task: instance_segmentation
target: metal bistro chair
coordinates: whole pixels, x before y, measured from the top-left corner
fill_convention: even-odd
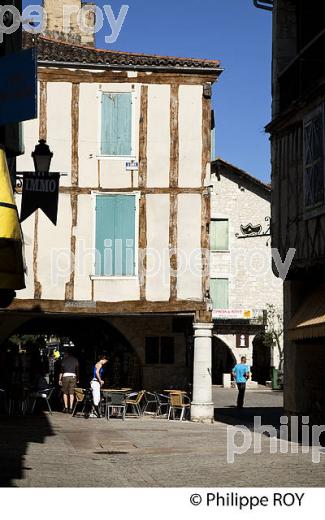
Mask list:
[[[2,403],[2,409],[6,414],[8,411],[7,398],[6,391],[5,389],[0,388],[0,399]]]
[[[180,411],[180,416],[179,420],[182,421],[184,417],[185,418],[187,410],[188,411],[190,411],[190,400],[188,396],[186,394],[182,393],[171,393],[170,396],[170,406],[168,416],[168,420],[170,420],[172,414],[172,418],[175,419],[175,414],[176,410]]]
[[[119,413],[122,413],[122,419],[125,420],[126,410],[126,396],[125,392],[120,391],[122,392],[112,392],[110,395],[110,399],[107,403],[106,408],[106,417],[108,421],[109,419],[111,410],[118,410]]]
[[[157,417],[168,416],[170,404],[170,401],[169,396],[163,394],[157,393],[156,392],[156,397],[158,405],[157,412]]]
[[[144,397],[143,399],[144,405],[142,409],[142,414],[144,415],[157,416],[158,414],[159,405],[156,393],[145,391]]]
[[[126,408],[130,407],[132,408],[132,412],[127,414],[127,415],[135,417],[142,417],[143,414],[142,409],[145,392],[146,391],[142,390],[135,394],[129,395],[129,396],[126,400]]]
[[[31,414],[33,413],[35,408],[36,402],[38,399],[42,399],[46,401],[48,410],[51,415],[52,415],[52,410],[49,402],[55,387],[51,387],[40,391],[34,392],[30,394],[29,399],[31,403]]]
[[[13,384],[9,390],[8,395],[8,415],[10,416],[14,414],[25,415],[28,410],[29,397],[27,391],[22,385],[18,384]]]

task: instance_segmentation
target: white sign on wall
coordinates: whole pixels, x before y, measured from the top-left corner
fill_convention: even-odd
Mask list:
[[[263,318],[263,310],[259,309],[214,309],[211,316],[215,319],[254,319]]]
[[[129,161],[127,162],[126,163],[126,171],[135,171],[139,169],[139,166],[138,161]]]

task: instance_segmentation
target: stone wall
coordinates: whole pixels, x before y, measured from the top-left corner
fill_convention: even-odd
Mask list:
[[[265,308],[267,302],[282,307],[282,281],[273,274],[271,256],[270,237],[260,236],[254,238],[238,239],[235,234],[240,233],[240,225],[245,225],[249,223],[262,225],[264,230],[269,226],[264,217],[270,217],[270,202],[241,182],[236,183],[221,175],[219,182],[214,176],[213,181],[214,192],[212,198],[212,218],[229,218],[229,252],[211,252],[211,277],[228,277],[230,283],[229,308]]]
[[[142,373],[142,384],[145,390],[160,391],[172,387],[186,387],[190,379],[191,370],[190,365],[190,360],[186,360],[186,339],[184,333],[173,333],[172,318],[166,317],[152,316],[128,317],[112,317],[108,319],[109,323],[114,326],[117,330],[123,334],[137,354]],[[146,365],[145,354],[145,342],[147,336],[167,336],[175,338],[175,360],[174,364],[158,364]]]
[[[82,0],[43,0],[43,6],[46,12],[47,20],[47,25],[44,34],[55,38],[56,39],[65,40],[74,43],[95,46],[95,34],[86,34],[86,32],[81,30],[77,21],[78,12],[84,5],[91,6],[96,4],[80,1]],[[86,25],[92,27],[95,21],[94,14],[90,9],[85,18]],[[67,24],[70,24],[70,30],[65,32],[64,28]],[[69,12],[72,13],[68,16],[63,14]]]
[[[229,278],[229,309],[251,309],[261,310],[266,309],[266,304],[273,304],[281,313],[283,308],[283,282],[273,274],[272,267],[270,236],[260,236],[242,239],[236,237],[236,233],[241,235],[240,226],[250,224],[254,225],[261,224],[264,232],[269,226],[269,222],[265,219],[271,215],[270,195],[266,190],[240,178],[235,179],[221,174],[219,178],[213,174],[212,179],[213,191],[211,209],[211,218],[223,218],[229,220],[229,251],[211,252],[211,278]],[[250,336],[249,341],[250,347],[243,352],[236,349],[236,336],[229,334],[220,337],[231,349],[237,360],[244,354],[247,356],[248,362],[252,363],[253,342],[254,336]],[[279,361],[277,350],[275,348],[273,362],[276,367]]]

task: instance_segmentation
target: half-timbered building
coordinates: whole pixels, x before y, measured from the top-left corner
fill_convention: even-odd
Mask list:
[[[0,316],[0,335],[2,340],[14,332],[41,332],[70,336],[83,351],[86,359],[89,351],[104,349],[110,353],[112,377],[117,385],[158,390],[174,386],[184,387],[193,381],[192,418],[196,420],[213,420],[213,407],[211,389],[211,347],[212,321],[209,306],[209,255],[211,120],[211,89],[221,72],[219,61],[153,56],[102,50],[74,42],[60,41],[50,36],[37,36],[25,33],[24,39],[25,48],[36,47],[38,56],[39,106],[38,118],[24,124],[25,155],[18,160],[19,172],[34,170],[31,154],[38,139],[45,139],[53,153],[51,171],[61,173],[57,226],[53,225],[40,210],[23,222],[27,270],[26,289],[18,293],[15,302]]]
[[[310,416],[311,422],[323,422],[325,417],[325,284],[325,178],[324,147],[325,143],[324,124],[325,87],[324,48],[325,29],[322,2],[313,1],[274,0],[273,5],[273,119],[266,129],[271,133],[272,153],[272,183],[273,189],[272,212],[272,246],[279,250],[283,261],[294,254],[284,285],[285,343],[285,410],[289,415]]]

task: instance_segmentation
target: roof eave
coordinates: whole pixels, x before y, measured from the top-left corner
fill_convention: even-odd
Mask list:
[[[44,67],[67,68],[75,68],[80,69],[84,68],[88,69],[113,70],[140,71],[138,72],[154,72],[175,73],[203,75],[211,75],[211,79],[216,80],[224,70],[223,68],[193,67],[171,67],[173,66],[164,67],[166,66],[136,65],[111,64],[107,63],[89,63],[53,61],[38,59],[38,65]]]
[[[222,165],[226,169],[228,169],[240,177],[250,182],[256,186],[264,190],[270,195],[272,191],[272,186],[267,184],[260,180],[254,177],[247,172],[239,168],[232,164],[227,162],[220,158],[218,158],[211,162],[212,170],[214,165]],[[220,169],[219,172],[222,176],[223,173]]]

